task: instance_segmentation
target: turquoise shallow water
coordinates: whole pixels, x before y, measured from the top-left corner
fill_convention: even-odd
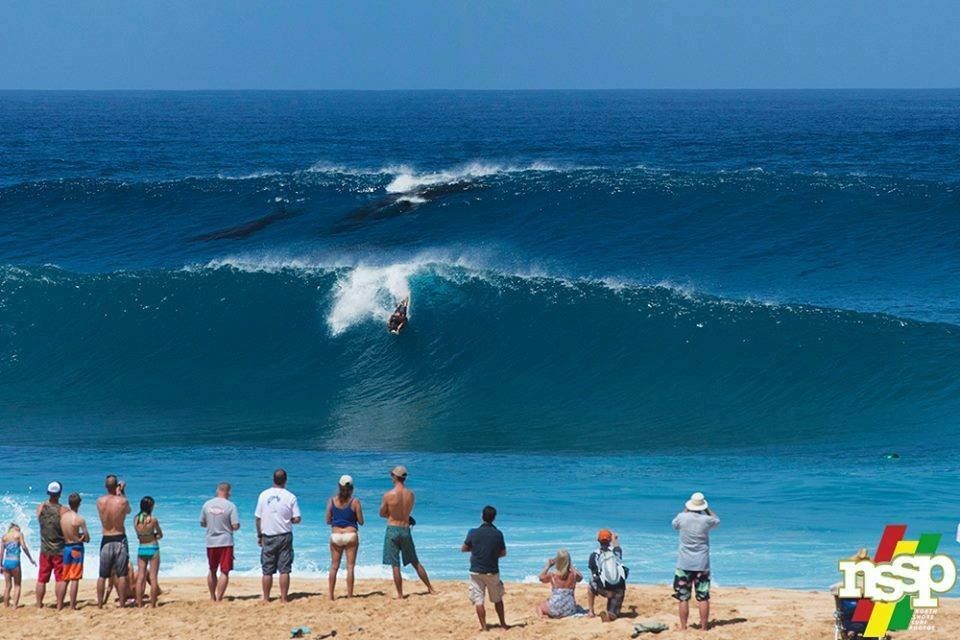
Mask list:
[[[503,575],[510,580],[530,579],[559,547],[570,548],[575,560],[585,565],[596,529],[606,527],[619,531],[634,581],[663,583],[670,579],[677,541],[669,522],[693,489],[703,490],[723,521],[713,536],[713,568],[717,584],[821,588],[837,580],[835,560],[861,546],[874,547],[885,524],[907,522],[909,535],[929,531],[943,533],[942,550],[956,555],[956,514],[942,510],[942,499],[960,480],[960,472],[945,458],[904,450],[901,460],[886,460],[865,448],[862,458],[800,452],[774,458],[761,452],[737,455],[627,455],[617,456],[308,452],[292,450],[195,447],[77,452],[36,448],[5,447],[0,450],[0,519],[19,521],[36,547],[38,531],[29,516],[49,478],[61,479],[67,492],[80,491],[84,497],[83,513],[96,522],[94,503],[103,474],[115,471],[128,481],[128,494],[135,500],[148,493],[157,499],[156,512],[166,531],[161,572],[169,576],[204,576],[203,533],[198,524],[199,508],[221,478],[232,482],[243,525],[237,540],[238,571],[257,576],[257,549],[252,533],[252,514],[258,492],[267,486],[274,465],[284,465],[290,473],[289,486],[300,498],[305,520],[295,531],[297,575],[322,575],[328,565],[327,528],[323,522],[324,501],[341,473],[353,474],[368,517],[359,558],[362,576],[386,576],[379,563],[384,523],[376,516],[380,493],[389,487],[388,469],[401,462],[411,470],[410,485],[417,493],[415,537],[423,563],[434,577],[463,578],[468,561],[458,550],[467,529],[478,524],[480,509],[489,502],[497,507],[510,551],[502,566]],[[88,575],[93,576],[95,561],[89,561]]]

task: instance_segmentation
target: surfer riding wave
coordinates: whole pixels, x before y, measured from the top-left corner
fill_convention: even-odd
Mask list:
[[[398,334],[406,327],[408,318],[407,311],[409,300],[408,298],[404,298],[398,305],[393,313],[390,317],[387,324],[388,331],[396,335]]]

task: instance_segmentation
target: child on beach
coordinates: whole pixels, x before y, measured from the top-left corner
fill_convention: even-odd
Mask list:
[[[138,607],[142,607],[145,588],[148,577],[151,587],[151,606],[156,607],[159,594],[158,575],[160,561],[159,540],[164,536],[158,521],[152,514],[155,502],[152,497],[146,496],[141,500],[139,513],[134,520],[135,528],[139,542],[138,557],[138,567],[136,583],[136,602]]]
[[[7,607],[17,608],[19,604],[22,578],[21,561],[21,551],[25,554],[32,564],[37,565],[30,552],[20,527],[12,522],[0,541],[0,564],[4,578],[3,604]]]

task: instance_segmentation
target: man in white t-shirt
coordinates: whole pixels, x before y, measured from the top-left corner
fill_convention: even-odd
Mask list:
[[[273,486],[260,494],[255,511],[255,523],[258,539],[258,544],[261,548],[262,584],[263,600],[269,602],[274,573],[280,573],[280,599],[283,604],[287,602],[292,564],[294,555],[292,529],[293,525],[301,523],[301,514],[296,496],[285,488],[288,474],[282,469],[277,469],[273,476]]]

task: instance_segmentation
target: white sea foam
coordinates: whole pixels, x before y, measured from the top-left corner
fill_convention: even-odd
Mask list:
[[[407,193],[420,188],[443,184],[449,184],[468,181],[492,175],[523,172],[553,172],[566,170],[555,165],[543,162],[536,162],[524,165],[510,165],[492,164],[480,162],[472,162],[455,168],[433,172],[418,173],[409,169],[397,172],[395,178],[385,187],[388,193]]]
[[[281,172],[276,170],[263,170],[261,171],[256,171],[240,175],[230,175],[221,173],[217,175],[218,179],[230,181],[238,181],[259,179],[267,177],[272,177],[281,175]]]
[[[327,323],[333,335],[339,335],[354,325],[365,320],[376,319],[386,322],[399,299],[410,296],[410,291],[408,278],[417,271],[418,265],[412,264],[397,264],[384,267],[357,266],[339,278],[333,288],[333,304],[327,318]],[[412,308],[408,313],[412,316]]]
[[[398,164],[389,164],[382,167],[355,167],[323,161],[318,161],[302,172],[305,173],[336,174],[342,175],[357,176],[386,175],[394,175],[413,171],[408,165]]]

